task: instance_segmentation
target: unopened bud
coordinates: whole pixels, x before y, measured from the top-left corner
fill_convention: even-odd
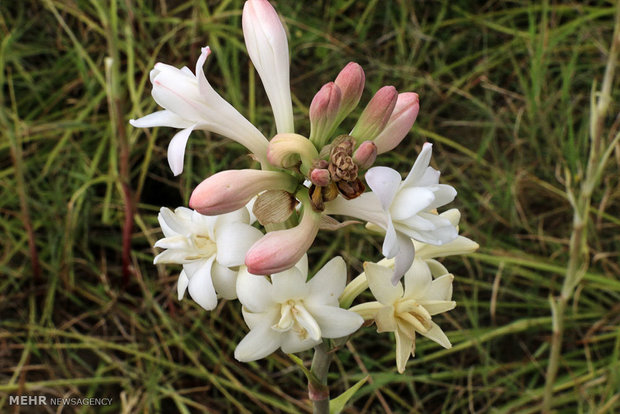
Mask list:
[[[374,95],[367,105],[350,135],[354,137],[358,143],[369,140],[372,141],[383,131],[393,111],[397,101],[398,95],[397,90],[392,86],[384,86]]]
[[[331,180],[329,171],[326,169],[322,169],[316,168],[311,171],[310,176],[310,181],[317,186],[324,187],[328,185]]]
[[[365,75],[361,66],[354,62],[350,62],[344,67],[336,78],[335,83],[340,89],[342,93],[341,105],[339,110],[338,117],[339,122],[343,120],[357,105],[362,95],[365,83]]]
[[[393,149],[401,142],[410,130],[414,123],[417,117],[419,109],[419,99],[418,94],[410,92],[399,94],[397,99],[396,104],[387,124],[381,133],[374,139],[377,149],[378,154],[384,153]]]
[[[357,149],[353,155],[353,161],[358,165],[360,169],[367,169],[371,167],[374,163],[376,159],[377,155],[377,146],[371,141],[364,141]]]
[[[246,169],[244,170],[230,170],[217,173],[206,179],[195,188],[191,195],[189,203],[191,208],[205,215],[216,215],[228,213],[239,209],[247,204],[251,198],[266,190],[282,190],[293,193],[298,183],[293,176],[282,172]]]
[[[309,115],[311,126],[310,140],[315,143],[318,148],[322,147],[331,133],[337,126],[336,122],[341,102],[341,90],[333,81],[323,86],[314,97],[310,106]]]
[[[268,233],[264,236],[252,246],[246,255],[245,263],[250,273],[258,275],[266,275],[280,272],[294,266],[307,251],[312,244],[318,232],[321,214],[314,211],[310,206],[308,200],[304,205],[303,217],[297,226],[289,229],[273,231]]]

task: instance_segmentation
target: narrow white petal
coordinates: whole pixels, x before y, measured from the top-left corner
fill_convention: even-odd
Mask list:
[[[271,329],[272,322],[266,319],[253,327],[250,331],[242,340],[235,349],[234,354],[235,359],[244,362],[254,361],[265,357],[277,350],[280,346],[282,334]]]
[[[185,264],[191,262],[191,260],[187,261],[187,251],[185,250],[168,249],[155,256],[153,263],[156,264],[162,264],[166,263],[171,264]]]
[[[229,300],[237,299],[236,288],[236,280],[238,271],[234,271],[216,262],[213,263],[212,272],[212,279],[215,290],[219,297]]]
[[[418,259],[414,260],[412,265],[405,274],[405,292],[404,297],[414,299],[426,298],[433,281],[430,269],[424,260]]]
[[[391,281],[395,285],[410,267],[414,260],[415,250],[411,239],[401,233],[397,233],[398,244],[399,246],[398,253],[395,258],[394,270]]]
[[[461,216],[461,214],[459,210],[455,208],[448,210],[440,214],[441,217],[445,218],[450,221],[451,224],[456,227],[458,226]]]
[[[188,290],[189,294],[193,300],[206,310],[213,310],[217,304],[217,298],[211,276],[211,268],[213,263],[214,257],[209,258],[211,259],[206,260],[202,266],[191,277],[189,281]]]
[[[445,334],[439,326],[435,323],[431,321],[431,328],[425,333],[419,333],[422,335],[430,339],[444,347],[448,349],[452,347],[451,343]]]
[[[256,228],[244,223],[239,222],[233,223],[226,226],[219,227],[216,234],[217,254],[217,261],[224,266],[230,267],[234,266],[238,266],[244,263],[246,254],[250,247],[263,236],[262,232]]]
[[[364,270],[367,277],[370,289],[375,298],[384,305],[391,305],[398,299],[402,297],[403,293],[403,286],[399,283],[394,286],[390,282],[393,273],[392,270],[386,267],[373,263],[366,262],[364,265]]]
[[[383,255],[387,258],[393,258],[397,255],[399,251],[399,247],[397,234],[392,221],[388,217],[388,225],[382,248]]]
[[[432,144],[428,143],[425,143],[412,168],[406,179],[403,181],[402,188],[416,185],[423,178],[427,168],[430,162],[432,154]]]
[[[427,167],[422,177],[419,181],[414,184],[420,186],[430,186],[438,184],[441,173],[437,170],[431,167]]]
[[[144,128],[164,126],[176,128],[186,128],[194,124],[194,122],[183,119],[178,115],[168,110],[162,110],[150,114],[138,119],[132,119],[129,121],[132,126],[139,128]]]
[[[236,289],[238,298],[242,305],[252,312],[264,312],[275,305],[275,304],[272,298],[272,285],[268,281],[266,277],[262,276],[253,275],[248,272],[246,267],[242,266],[239,271],[237,278]]]
[[[183,299],[184,295],[189,283],[189,280],[184,270],[182,270],[179,276],[179,278],[177,282],[177,292],[178,300],[180,301]]]
[[[449,272],[445,266],[441,263],[434,259],[425,259],[425,261],[429,267],[433,276],[436,277],[440,277],[449,273]]]
[[[177,176],[182,173],[184,159],[185,149],[189,136],[197,124],[191,126],[178,132],[172,139],[168,147],[168,163],[174,175]]]
[[[153,246],[164,249],[185,249],[189,248],[189,244],[187,238],[187,237],[180,235],[176,235],[171,237],[166,237],[159,240]]]
[[[338,306],[338,299],[344,290],[346,283],[346,265],[342,257],[338,256],[329,261],[326,265],[318,271],[308,284],[310,292],[305,301],[312,304]]]
[[[384,210],[387,210],[390,206],[400,186],[402,179],[399,172],[391,168],[379,166],[380,167],[373,167],[366,172],[365,177],[366,182],[379,199]]]
[[[351,334],[359,329],[363,322],[363,318],[356,313],[347,310],[332,306],[315,306],[308,305],[308,309],[317,322],[324,338],[340,338]]]

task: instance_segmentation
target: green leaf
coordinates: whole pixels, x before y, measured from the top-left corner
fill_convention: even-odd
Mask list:
[[[334,399],[330,400],[329,409],[329,414],[337,414],[342,411],[349,400],[364,384],[369,378],[369,376],[366,376],[340,395]]]

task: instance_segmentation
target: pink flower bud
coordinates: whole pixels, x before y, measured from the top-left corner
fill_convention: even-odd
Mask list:
[[[417,117],[419,109],[419,98],[416,93],[409,92],[399,94],[397,100],[396,104],[387,124],[383,130],[374,140],[377,147],[378,154],[384,153],[393,149],[400,143],[411,129]]]
[[[376,159],[377,155],[377,148],[375,144],[371,141],[364,141],[357,149],[353,155],[353,161],[362,169],[367,169],[371,167],[374,163]]]
[[[316,212],[307,204],[304,207],[302,221],[295,227],[284,230],[279,230],[268,233],[255,243],[246,254],[245,263],[250,273],[258,275],[266,275],[276,273],[293,267],[307,251],[312,244],[318,232],[321,214]]]
[[[322,87],[312,100],[309,111],[309,115],[311,126],[310,141],[317,143],[317,147],[322,147],[324,143],[329,137],[331,133],[336,127],[336,121],[341,102],[341,89],[333,82],[329,82]]]
[[[266,190],[282,190],[290,192],[294,192],[298,182],[291,175],[281,172],[246,169],[244,170],[230,170],[217,173],[206,179],[195,188],[191,195],[189,203],[191,208],[205,215],[216,215],[228,213],[239,209],[247,204],[252,197]]]
[[[392,86],[384,86],[374,95],[367,105],[350,135],[354,137],[358,143],[368,140],[374,140],[385,127],[394,109],[398,96],[397,90]]]
[[[362,95],[365,83],[365,75],[361,66],[354,62],[350,62],[344,67],[336,78],[335,83],[340,89],[342,93],[342,101],[338,116],[338,120],[342,121],[357,105]]]
[[[330,183],[331,179],[329,171],[326,169],[316,168],[311,171],[310,176],[310,181],[317,186],[324,187]]]
[[[267,158],[270,163],[275,166],[285,168],[291,167],[301,160],[302,164],[302,171],[305,175],[308,173],[313,163],[319,156],[314,144],[307,138],[301,135],[292,133],[286,133],[282,134],[277,134],[269,143],[267,154]]]

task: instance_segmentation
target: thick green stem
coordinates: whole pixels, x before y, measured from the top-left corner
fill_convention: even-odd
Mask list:
[[[311,368],[311,372],[315,375],[316,380],[309,380],[308,387],[309,397],[313,404],[313,412],[316,414],[325,414],[329,413],[329,388],[327,384],[327,376],[332,357],[326,345],[322,343],[322,344],[316,346]]]

